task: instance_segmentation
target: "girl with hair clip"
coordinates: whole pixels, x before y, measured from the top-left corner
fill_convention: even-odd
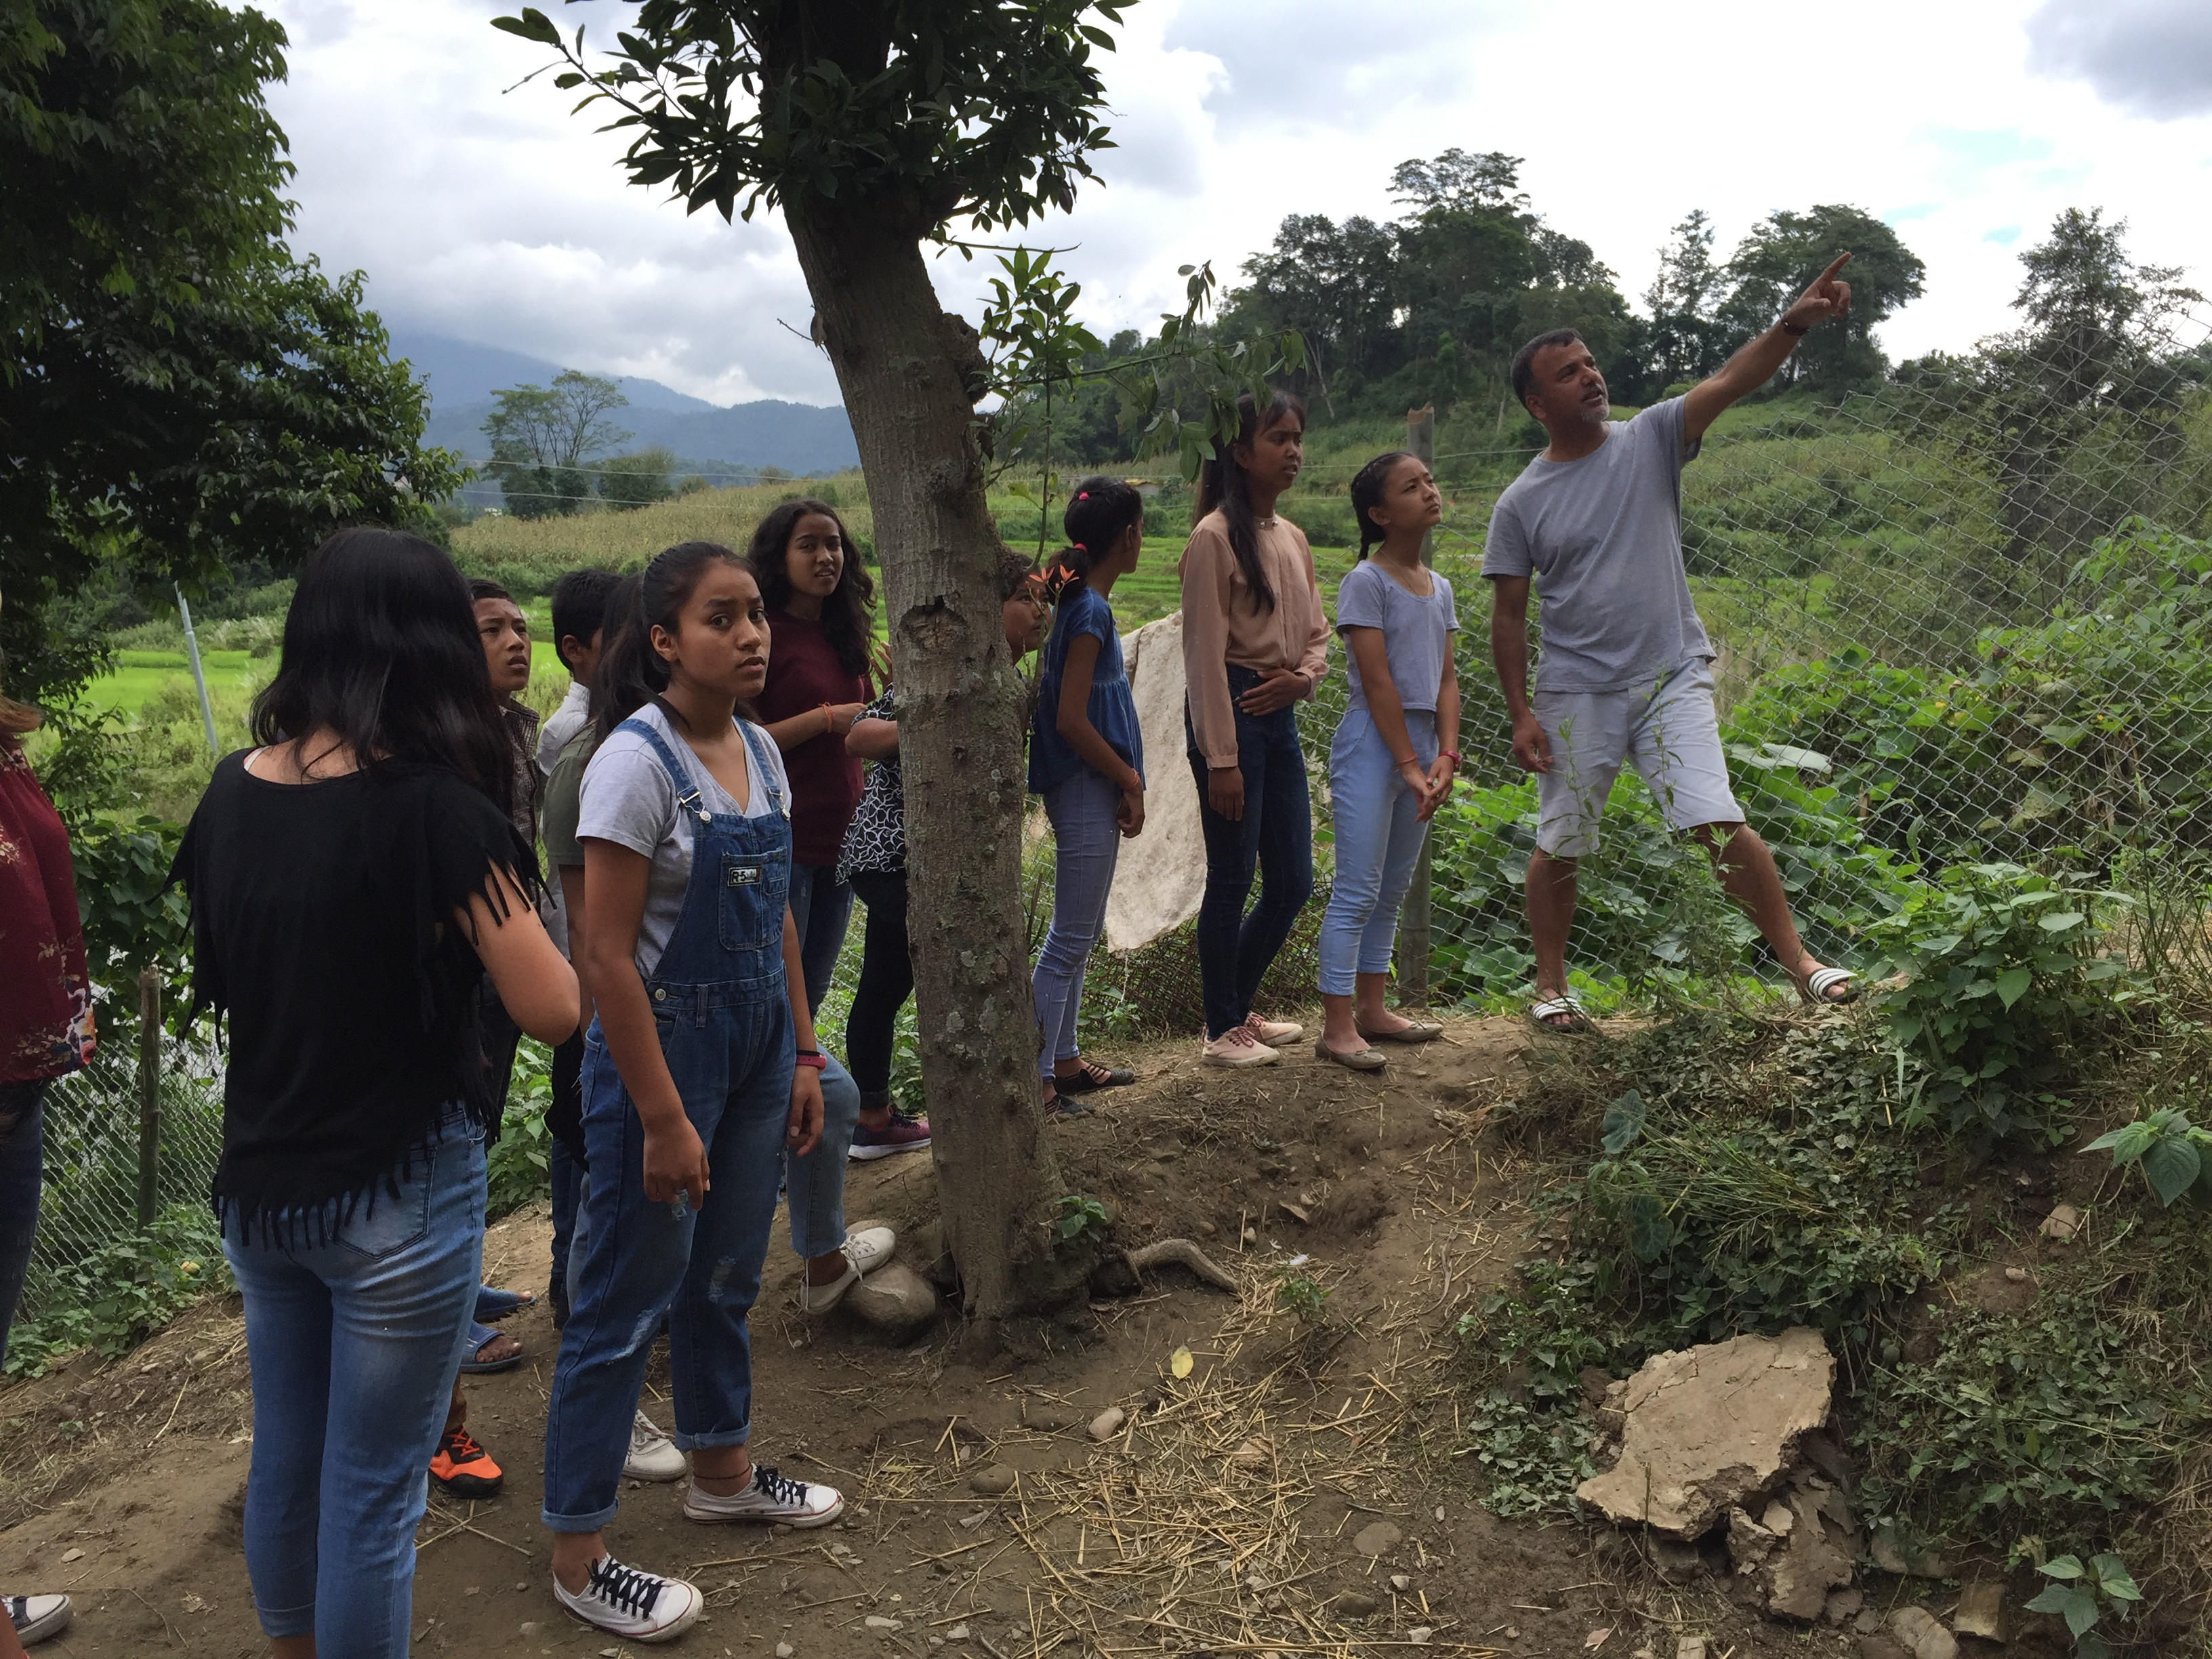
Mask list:
[[[307,559],[285,622],[279,670],[252,705],[253,749],[224,757],[191,817],[172,872],[190,895],[193,944],[191,1010],[210,1007],[228,1025],[222,1157],[213,1185],[225,1252],[242,1295],[255,1409],[243,1539],[257,1612],[278,1659],[398,1656],[408,1651],[416,1524],[478,1292],[485,1207],[485,1145],[505,1079],[489,1073],[476,995],[483,975],[523,1032],[557,1044],[578,1022],[577,982],[536,915],[537,865],[508,817],[516,769],[464,579],[440,549],[394,530],[350,529],[331,537]]]
[[[1425,1042],[1442,1035],[1442,1026],[1388,1010],[1385,997],[1399,912],[1433,813],[1449,792],[1456,768],[1460,696],[1450,636],[1457,626],[1450,585],[1420,560],[1424,537],[1442,518],[1442,500],[1425,463],[1407,453],[1393,452],[1371,459],[1353,478],[1350,495],[1361,531],[1359,561],[1337,590],[1337,624],[1347,647],[1348,706],[1332,741],[1329,762],[1336,869],[1320,936],[1320,983],[1326,1012],[1316,1056],[1358,1071],[1380,1071],[1387,1061],[1374,1042]]]
[[[1208,871],[1196,929],[1206,1014],[1200,1055],[1204,1063],[1237,1067],[1274,1061],[1277,1049],[1302,1037],[1301,1025],[1263,1019],[1252,1009],[1260,983],[1311,892],[1311,818],[1305,763],[1296,730],[1296,708],[1326,673],[1328,626],[1304,533],[1274,511],[1302,468],[1303,404],[1279,391],[1262,408],[1249,392],[1238,398],[1239,434],[1201,469],[1192,533],[1181,560],[1188,754],[1198,789]],[[1260,900],[1246,915],[1255,867],[1262,884]]]
[[[543,1522],[552,1532],[556,1595],[586,1623],[633,1641],[668,1640],[697,1620],[703,1599],[695,1585],[618,1563],[601,1533],[614,1516],[653,1329],[668,1315],[677,1445],[692,1455],[683,1513],[693,1521],[826,1525],[844,1506],[836,1490],[788,1480],[750,1461],[751,1387],[747,1314],[757,1297],[786,1152],[805,1155],[822,1138],[821,1073],[791,908],[790,789],[775,744],[738,711],[762,690],[770,654],[767,609],[750,566],[727,548],[693,542],[664,550],[643,571],[631,614],[609,622],[591,700],[599,742],[583,777],[578,833],[586,857],[584,971],[597,1015],[586,1037],[583,1126],[590,1175],[568,1270],[571,1306],[552,1382],[546,1431]]]
[[[1044,1106],[1069,1115],[1084,1110],[1069,1097],[1136,1082],[1135,1073],[1079,1058],[1078,1029],[1085,966],[1102,927],[1121,840],[1140,834],[1145,817],[1142,737],[1109,599],[1115,580],[1135,568],[1141,556],[1144,502],[1137,489],[1119,480],[1097,476],[1084,482],[1063,514],[1069,544],[1047,575],[1047,596],[1055,617],[1041,655],[1039,690],[1029,755],[1028,788],[1042,796],[1056,843],[1054,908],[1033,979],[1034,1011],[1043,1037],[1039,1060]]]

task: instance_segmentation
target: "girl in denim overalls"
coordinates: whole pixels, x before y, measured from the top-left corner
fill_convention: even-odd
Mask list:
[[[788,790],[774,744],[735,711],[763,685],[770,636],[754,577],[730,550],[695,542],[660,553],[641,576],[633,619],[609,631],[592,698],[600,739],[584,779],[579,831],[586,858],[586,974],[599,1013],[586,1038],[583,1121],[590,1179],[571,1252],[571,1301],[549,1406],[543,1520],[553,1531],[556,1594],[569,1612],[612,1634],[645,1641],[669,1638],[696,1620],[703,1600],[694,1585],[617,1563],[599,1535],[612,1517],[650,1347],[664,1314],[670,1328],[677,1444],[693,1455],[683,1512],[693,1521],[825,1525],[844,1507],[836,1490],[787,1480],[750,1461],[750,1376],[746,1315],[757,1295],[787,1146],[803,1156],[821,1136],[820,1068],[787,907],[791,854]]]

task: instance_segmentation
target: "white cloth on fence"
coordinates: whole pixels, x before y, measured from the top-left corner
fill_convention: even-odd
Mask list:
[[[1187,757],[1182,618],[1179,611],[1142,626],[1121,640],[1124,657],[1143,735],[1146,763],[1146,824],[1141,834],[1121,847],[1105,915],[1107,943],[1116,952],[1133,950],[1177,927],[1197,913],[1205,887],[1206,860],[1197,793]]]

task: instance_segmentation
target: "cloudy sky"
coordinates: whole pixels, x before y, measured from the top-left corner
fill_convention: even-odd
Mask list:
[[[1119,143],[1072,217],[1046,227],[1081,280],[1093,326],[1147,325],[1179,295],[1178,264],[1208,259],[1230,276],[1290,212],[1390,215],[1386,179],[1397,161],[1456,147],[1525,156],[1523,185],[1549,222],[1591,243],[1632,298],[1644,289],[1669,227],[1695,206],[1713,215],[1726,247],[1773,209],[1849,202],[1887,220],[1928,263],[1927,296],[1891,321],[1884,342],[1893,356],[1965,344],[2006,324],[2017,257],[2065,206],[2099,206],[2128,220],[2138,258],[2184,266],[2212,293],[2212,7],[2201,0],[1869,0],[1837,12],[1726,0],[1583,0],[1572,9],[1530,0],[1143,0],[1131,9],[1108,76]],[[498,0],[262,0],[291,33],[290,79],[271,94],[297,164],[298,246],[369,274],[371,299],[390,322],[606,372],[645,375],[722,404],[763,397],[836,402],[828,363],[800,338],[811,311],[781,223],[728,226],[623,183],[616,143],[543,80],[515,88],[543,52],[489,27]],[[939,264],[945,303],[973,313],[981,271],[949,255]],[[610,32],[628,7],[597,0],[548,11]]]

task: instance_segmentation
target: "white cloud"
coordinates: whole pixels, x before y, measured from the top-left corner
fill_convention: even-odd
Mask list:
[[[1632,295],[1642,292],[1669,227],[1693,206],[1713,214],[1724,247],[1769,210],[1846,201],[1889,219],[1928,264],[1927,295],[1885,330],[1893,355],[1960,346],[2008,325],[2018,256],[2067,205],[2098,206],[2130,221],[2137,256],[2211,278],[2212,119],[2146,118],[2150,95],[2117,86],[2094,52],[2054,56],[2053,15],[2093,16],[2087,0],[1868,1],[1848,15],[1783,12],[1741,0],[1655,8],[1645,0],[1589,0],[1571,11],[1522,0],[1407,0],[1387,9],[1346,0],[1146,0],[1131,9],[1107,69],[1116,141],[1073,216],[1032,230],[1030,240],[1067,246],[1093,325],[1147,326],[1181,300],[1176,265],[1206,258],[1229,279],[1290,212],[1389,214],[1387,179],[1396,162],[1455,146],[1523,155],[1523,184],[1552,223],[1592,243]],[[294,39],[291,81],[273,94],[300,167],[301,246],[370,272],[372,300],[394,321],[606,371],[647,375],[720,402],[766,395],[833,402],[838,391],[822,356],[780,325],[805,328],[812,308],[780,222],[729,225],[625,184],[617,141],[544,81],[505,91],[544,61],[540,49],[489,29],[499,0],[276,0]],[[932,267],[945,302],[974,312],[983,270],[949,257]],[[2098,0],[2097,13],[2202,16],[2197,0]],[[604,28],[613,7],[568,9]]]
[[[2102,99],[2158,119],[2212,112],[2212,11],[2199,0],[2049,0],[2027,21],[2033,68],[2054,77],[2086,80]]]

